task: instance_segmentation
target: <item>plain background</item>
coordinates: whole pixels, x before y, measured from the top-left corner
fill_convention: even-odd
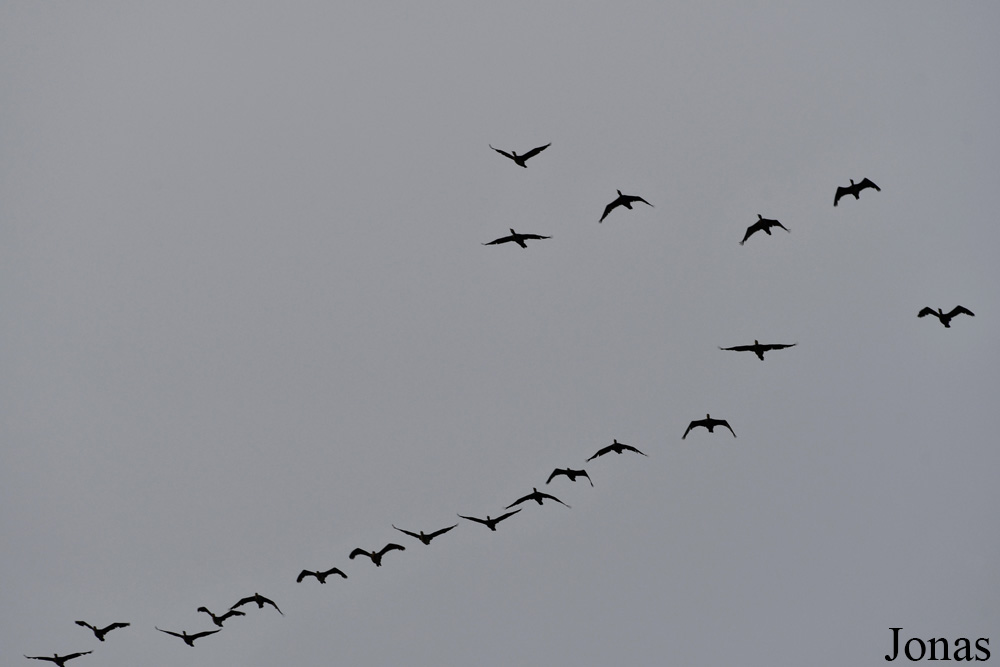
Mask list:
[[[95,651],[71,665],[736,665],[880,665],[894,626],[915,637],[990,637],[1000,652],[996,410],[1000,393],[997,190],[1000,173],[1000,9],[991,3],[591,2],[176,2],[6,2],[0,5],[0,420],[3,445],[0,469],[0,648],[8,665],[31,655]],[[258,590],[286,613],[254,609],[190,648],[152,628],[197,631],[214,628],[198,605],[218,612]],[[536,485],[573,506],[531,504],[492,533],[455,515],[494,515]],[[799,344],[765,358],[717,349],[755,340]],[[406,545],[377,568],[346,555],[392,541]],[[867,176],[883,188],[831,206],[836,187]],[[960,304],[976,312],[946,328],[917,311]],[[653,203],[598,219],[619,188]],[[527,246],[481,246],[512,229],[553,237]],[[553,467],[586,467],[595,483],[545,482]],[[696,430],[681,441],[686,424],[710,411],[737,432]],[[431,531],[461,521],[461,526],[426,547],[390,527]],[[295,584],[299,570],[342,567],[349,579]],[[553,142],[523,170],[487,146],[521,151]],[[73,620],[132,622],[99,642]],[[737,243],[759,213],[789,228]],[[616,438],[648,453],[584,460]]]

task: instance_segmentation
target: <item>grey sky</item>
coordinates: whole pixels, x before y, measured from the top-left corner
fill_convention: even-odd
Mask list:
[[[7,665],[29,656],[94,650],[70,665],[158,665],[884,664],[892,626],[921,637],[989,637],[1000,652],[997,517],[1000,455],[992,422],[1000,392],[997,188],[1000,9],[985,3],[843,3],[808,9],[797,3],[365,3],[54,3],[7,2],[0,7],[0,352],[3,455],[0,471],[0,650]],[[153,629],[212,630],[199,605],[218,612],[257,590],[284,610],[250,610],[192,648]],[[530,506],[492,532],[454,516],[495,514],[536,485],[573,505]],[[799,345],[757,358],[716,349],[757,340]],[[959,304],[976,312],[945,329],[918,310]],[[553,236],[528,247],[480,245],[512,229]],[[707,413],[728,419],[736,433],[695,431],[680,440],[687,423]],[[405,545],[379,568],[347,555],[392,541]],[[598,219],[619,188],[654,204]],[[867,176],[882,187],[832,206],[835,187]],[[553,467],[586,467],[595,483],[545,483]],[[132,622],[100,643],[73,620]],[[760,213],[790,228],[737,243]],[[584,460],[616,438],[649,454]],[[523,151],[553,142],[523,170],[488,148]],[[335,566],[350,578],[295,584],[298,571]],[[463,521],[428,547],[392,529],[430,530]]]

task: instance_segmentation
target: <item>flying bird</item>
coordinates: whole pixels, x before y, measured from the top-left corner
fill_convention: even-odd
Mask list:
[[[259,609],[263,608],[265,604],[269,604],[272,606],[282,615],[284,614],[273,601],[256,592],[253,596],[246,597],[240,600],[229,609],[234,609],[245,604],[252,603],[256,603]]]
[[[880,192],[880,188],[873,182],[866,177],[859,183],[855,183],[853,179],[850,179],[852,185],[838,187],[835,195],[834,206],[837,206],[839,200],[842,196],[849,195],[853,195],[857,201],[859,194],[863,189],[872,188]]]
[[[74,622],[81,627],[86,627],[92,630],[97,639],[103,642],[106,634],[114,629],[128,627],[131,623],[123,622],[119,622],[113,623],[103,628],[98,628],[84,621],[78,621],[80,620]]]
[[[49,661],[53,662],[60,667],[64,667],[65,662],[72,659],[91,653],[93,651],[88,651],[84,652],[79,652],[61,656],[57,654],[53,654],[53,657],[41,656],[30,656],[24,655],[25,658]]]
[[[302,570],[295,581],[299,583],[302,582],[305,577],[312,576],[318,580],[320,584],[326,584],[326,578],[332,574],[337,574],[346,579],[347,575],[338,568],[334,567],[326,571],[321,572],[317,571]]]
[[[220,632],[222,630],[206,631],[192,634],[188,634],[186,631],[182,631],[182,633],[178,633],[161,629],[155,626],[154,627],[159,631],[182,639],[188,646],[193,647],[194,645],[194,640],[206,636]]]
[[[963,313],[974,317],[974,313],[963,306],[958,305],[948,313],[943,313],[939,307],[936,311],[929,307],[925,307],[918,313],[918,317],[924,317],[928,315],[932,315],[938,318],[945,328],[950,328],[950,320],[955,316]]]
[[[551,141],[550,143],[530,150],[526,153],[519,156],[515,150],[510,153],[496,148],[490,145],[490,148],[514,161],[518,165],[525,168],[528,166],[524,162],[551,146]]]
[[[684,439],[690,430],[696,427],[705,427],[709,433],[713,433],[715,426],[725,426],[736,437],[735,433],[732,429],[727,421],[722,419],[714,419],[707,413],[705,419],[691,421],[681,438]]]
[[[457,524],[440,529],[429,534],[428,534],[421,530],[417,533],[402,529],[399,528],[392,525],[393,528],[403,533],[413,537],[419,540],[425,545],[429,545],[432,539],[449,531],[458,526]]]
[[[776,226],[782,228],[787,232],[791,232],[777,220],[769,219],[764,219],[761,214],[758,214],[758,221],[749,226],[746,231],[743,240],[738,243],[742,246],[748,238],[758,231],[764,231],[767,235],[771,235],[770,228]]]
[[[375,566],[380,567],[382,558],[387,552],[395,550],[405,550],[405,547],[394,543],[389,543],[379,551],[366,551],[360,548],[357,548],[351,552],[349,558],[353,560],[356,556],[363,555],[369,557],[375,565]]]
[[[496,531],[496,525],[501,521],[521,511],[521,509],[518,509],[495,518],[491,518],[488,514],[485,519],[462,515],[457,515],[462,518],[486,525],[491,531]]]
[[[598,450],[594,455],[586,460],[589,461],[609,453],[614,452],[620,454],[624,451],[631,451],[640,454],[644,456],[648,456],[636,448],[626,444],[618,442],[615,438],[612,444]]]
[[[720,347],[719,350],[734,351],[751,351],[755,353],[760,360],[764,361],[764,352],[772,350],[778,350],[783,349],[797,345],[797,343],[789,344],[760,344],[756,338],[752,345],[739,345],[731,347]]]
[[[537,488],[533,487],[533,492],[518,499],[506,507],[507,510],[519,504],[530,500],[534,500],[540,505],[542,505],[544,499],[550,499],[565,505],[565,506],[570,507],[570,506],[554,496],[543,492],[539,492]]]
[[[223,622],[230,617],[235,616],[245,616],[245,613],[241,611],[232,609],[220,615],[216,615],[204,606],[200,606],[196,611],[205,613],[209,615],[216,626],[223,627]]]
[[[587,472],[584,470],[562,469],[556,468],[550,475],[545,484],[549,484],[553,478],[559,475],[563,475],[569,478],[569,480],[575,482],[578,476],[586,477],[593,487],[593,483]]]
[[[612,210],[619,206],[624,206],[625,208],[632,209],[632,203],[637,202],[642,202],[652,207],[653,205],[639,196],[633,195],[625,195],[618,189],[618,197],[606,206],[604,212],[599,221],[602,222]]]
[[[536,239],[540,240],[552,238],[549,236],[545,236],[534,234],[524,234],[515,232],[512,228],[510,229],[511,235],[499,238],[487,243],[483,243],[483,245],[492,245],[513,242],[518,244],[523,248],[527,247],[525,240]]]

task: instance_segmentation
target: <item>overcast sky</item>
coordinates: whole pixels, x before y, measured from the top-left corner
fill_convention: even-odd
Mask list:
[[[624,2],[182,2],[6,2],[0,5],[0,425],[0,648],[3,664],[27,664],[22,657],[94,650],[71,667],[206,665],[882,665],[896,626],[908,637],[987,638],[1000,653],[1000,454],[994,422],[1000,391],[997,186],[1000,181],[1000,5],[985,3]],[[193,632],[215,628],[199,606],[219,612],[257,590],[283,609],[252,609],[191,648],[153,628]],[[528,504],[494,532],[455,515],[494,516],[535,486],[573,506]],[[651,202],[597,222],[618,189]],[[754,341],[799,345],[757,357],[717,349]],[[882,187],[832,205],[836,187],[867,177]],[[788,227],[737,244],[759,213]],[[296,584],[298,571],[336,566],[349,578]],[[727,419],[738,437],[724,430],[682,432],[705,413]],[[73,621],[132,623],[100,641]],[[586,468],[594,483],[545,480],[555,467]],[[971,308],[947,330],[920,308]],[[487,146],[522,152],[552,142],[523,169]],[[379,568],[349,552],[401,543]],[[429,531],[460,523],[427,547],[391,527]],[[483,247],[512,228],[552,239]],[[587,458],[616,439],[648,453]]]

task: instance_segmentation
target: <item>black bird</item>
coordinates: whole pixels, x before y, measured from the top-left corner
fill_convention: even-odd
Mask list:
[[[392,527],[397,530],[419,540],[425,545],[429,545],[432,539],[451,530],[459,525],[457,524],[427,534],[422,530],[417,533],[398,528],[393,525]]]
[[[851,185],[846,187],[842,186],[838,187],[835,195],[834,206],[837,206],[839,200],[842,196],[849,195],[853,195],[857,201],[859,194],[863,189],[872,188],[880,192],[880,188],[873,182],[866,177],[859,183],[855,183],[853,179],[850,179]]]
[[[632,203],[637,202],[645,203],[651,207],[654,206],[640,196],[630,195],[625,195],[618,189],[618,197],[606,206],[604,212],[599,221],[602,222],[615,207],[622,206],[632,210]]]
[[[81,627],[86,627],[92,630],[97,639],[103,642],[106,634],[114,629],[128,627],[131,623],[123,622],[119,622],[113,623],[103,628],[98,628],[84,621],[78,621],[80,620],[74,622]]]
[[[312,576],[318,580],[320,584],[326,584],[326,578],[332,574],[337,574],[346,579],[347,575],[338,568],[334,567],[326,571],[321,572],[317,571],[302,570],[296,580],[298,583],[302,582],[305,577]]]
[[[631,451],[640,454],[644,456],[648,456],[636,448],[626,444],[618,442],[615,438],[612,444],[598,450],[594,455],[586,460],[589,461],[609,453],[614,452],[620,454],[624,451]]]
[[[531,500],[536,501],[539,505],[543,505],[543,500],[547,498],[563,504],[568,507],[570,506],[552,495],[538,491],[537,488],[533,487],[533,492],[518,499],[506,507],[507,510],[521,503]]]
[[[918,317],[923,317],[928,315],[932,315],[938,318],[945,328],[950,328],[950,320],[958,314],[963,313],[973,317],[975,314],[963,306],[958,305],[948,313],[943,313],[939,307],[936,311],[929,307],[925,307],[918,313]]]
[[[562,469],[556,468],[551,474],[546,482],[546,485],[550,483],[555,476],[562,475],[568,477],[570,481],[575,481],[578,476],[586,477],[593,487],[593,484],[591,479],[585,470]]]
[[[217,616],[204,606],[200,606],[196,611],[205,613],[209,615],[216,626],[223,627],[223,622],[230,617],[235,616],[245,616],[244,612],[237,610],[230,610],[225,613]]]
[[[526,153],[519,156],[514,150],[510,153],[496,148],[490,145],[490,148],[499,153],[509,158],[522,167],[527,168],[525,162],[529,159],[551,146],[551,141],[550,143],[530,150]]]
[[[263,608],[264,604],[269,604],[272,606],[282,615],[284,614],[273,601],[256,592],[253,596],[246,597],[240,600],[229,609],[234,609],[245,604],[252,603],[256,603],[259,609]]]
[[[462,515],[457,515],[462,518],[486,525],[491,531],[496,531],[496,525],[501,521],[521,511],[521,509],[518,509],[495,518],[491,518],[488,514],[485,519],[484,519]]]
[[[755,353],[760,360],[764,361],[764,352],[772,350],[776,350],[783,349],[797,345],[797,343],[789,344],[760,344],[756,338],[753,345],[739,345],[731,347],[720,347],[719,350],[734,351],[751,351]]]
[[[186,631],[182,631],[182,633],[178,633],[161,629],[155,626],[153,627],[162,632],[182,639],[188,646],[193,647],[194,645],[194,640],[206,636],[220,632],[222,630],[206,631],[192,634],[188,634]]]
[[[405,550],[405,547],[394,543],[389,543],[379,551],[366,551],[360,548],[357,548],[351,552],[349,558],[353,560],[357,556],[361,555],[368,556],[377,567],[380,567],[382,558],[387,552],[394,550]]]
[[[705,419],[691,421],[687,428],[682,436],[683,440],[691,429],[697,427],[705,427],[711,434],[716,426],[725,426],[736,437],[735,433],[732,429],[727,421],[722,419],[714,419],[710,417],[710,414],[707,414]]]
[[[742,246],[748,238],[758,231],[764,231],[767,235],[771,235],[770,228],[776,226],[782,228],[787,232],[791,232],[777,220],[771,219],[764,219],[761,214],[758,214],[758,221],[749,226],[746,231],[743,240],[738,243]]]
[[[28,656],[24,655],[25,658],[49,661],[53,662],[60,667],[64,667],[65,662],[72,659],[91,653],[93,651],[88,651],[84,652],[81,652],[69,654],[62,656],[55,654],[51,657],[43,656]]]
[[[510,229],[511,235],[499,238],[487,243],[483,243],[483,245],[488,245],[501,244],[509,242],[515,242],[523,248],[527,247],[525,240],[534,239],[538,239],[538,240],[552,238],[549,236],[545,236],[533,234],[524,234],[515,232],[512,228]]]

